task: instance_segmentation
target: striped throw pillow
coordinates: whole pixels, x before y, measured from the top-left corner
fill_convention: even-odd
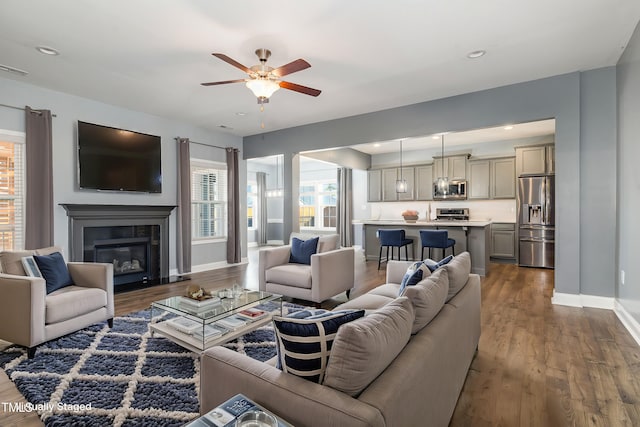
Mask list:
[[[274,316],[273,322],[276,335],[278,358],[277,367],[283,371],[317,383],[322,383],[333,341],[339,327],[344,324],[364,316],[364,310],[343,310],[334,312],[323,310],[311,310],[293,313],[293,317],[284,317]]]

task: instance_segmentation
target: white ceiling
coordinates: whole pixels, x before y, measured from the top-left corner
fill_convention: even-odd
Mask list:
[[[640,0],[496,0],[474,1],[398,0],[391,2],[356,0],[274,0],[270,2],[231,0],[2,0],[0,19],[0,63],[30,72],[24,77],[0,71],[0,76],[156,115],[173,118],[211,129],[227,126],[230,133],[243,136],[399,106],[576,71],[615,65],[640,18]],[[323,90],[317,98],[282,89],[274,94],[261,114],[252,93],[241,84],[201,87],[200,82],[245,78],[245,73],[210,55],[220,51],[248,67],[258,62],[253,50],[266,47],[274,53],[267,64],[276,67],[302,57],[313,66],[309,69],[287,76],[285,80]],[[59,49],[60,56],[45,56],[34,50],[39,44]],[[484,57],[470,61],[466,53],[480,49],[488,51]]]

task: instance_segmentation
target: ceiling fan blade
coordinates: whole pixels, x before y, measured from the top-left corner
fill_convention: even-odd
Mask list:
[[[233,80],[223,81],[213,82],[201,83],[202,86],[209,86],[225,84],[233,83],[244,82],[247,80],[245,79],[236,79],[238,80]]]
[[[212,53],[212,55],[218,58],[239,69],[249,74],[251,71],[249,68],[243,65],[224,54],[220,53]]]
[[[303,59],[298,59],[275,69],[271,73],[278,77],[280,77],[312,67],[308,62]]]
[[[308,87],[284,81],[281,81],[279,84],[280,87],[301,93],[316,97],[322,92],[319,90]]]

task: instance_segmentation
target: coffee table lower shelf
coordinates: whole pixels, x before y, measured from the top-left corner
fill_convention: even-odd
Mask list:
[[[180,331],[166,324],[166,321],[155,323],[150,323],[149,327],[152,333],[156,333],[196,353],[200,353],[209,348],[218,345],[228,342],[265,325],[271,322],[272,314],[260,319],[256,320],[234,330],[230,331],[216,339],[210,340],[206,342],[191,335]]]

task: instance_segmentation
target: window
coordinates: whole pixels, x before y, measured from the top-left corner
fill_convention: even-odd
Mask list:
[[[257,182],[253,181],[249,181],[247,185],[247,226],[250,230],[256,228],[255,220],[255,216],[257,203]]]
[[[225,164],[193,159],[191,163],[192,209],[192,240],[218,239],[227,237],[227,172]]]
[[[24,203],[24,135],[11,132],[0,131],[0,250],[16,250],[23,249],[24,241],[23,229]]]
[[[337,195],[337,181],[333,179],[314,182],[306,182],[300,185],[299,212],[299,223],[301,228],[335,228],[337,225],[337,211],[336,207]]]

